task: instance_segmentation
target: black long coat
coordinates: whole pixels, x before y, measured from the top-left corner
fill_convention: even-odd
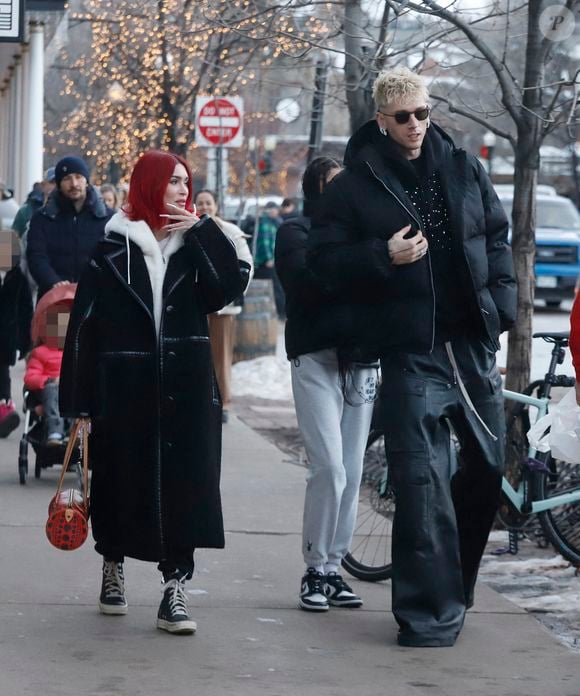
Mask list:
[[[28,282],[18,265],[7,272],[3,281],[0,281],[0,364],[7,365],[12,365],[16,362],[17,350],[22,356],[29,351],[31,346],[30,329],[33,311],[31,292]]]
[[[364,125],[351,137],[345,156],[346,169],[335,177],[325,190],[320,213],[314,220],[308,239],[310,266],[336,294],[352,302],[366,303],[369,314],[367,337],[361,335],[359,343],[380,354],[392,349],[427,353],[432,349],[435,335],[435,300],[430,253],[416,263],[400,266],[393,265],[388,252],[388,241],[395,232],[410,224],[413,230],[424,228],[420,216],[406,192],[392,161],[384,156],[380,144],[386,140],[379,132],[375,120]],[[489,178],[476,158],[458,148],[440,128],[432,124],[423,143],[423,150],[430,151],[438,171],[449,217],[452,236],[459,260],[457,271],[458,285],[464,289],[465,302],[475,319],[481,335],[496,351],[499,347],[498,336],[514,324],[516,309],[516,285],[510,248],[507,242],[508,220]]]
[[[220,309],[243,292],[244,282],[233,245],[210,218],[205,218],[186,234],[184,246],[169,258],[164,282],[161,323],[157,337],[154,321],[152,287],[142,251],[130,241],[130,285],[128,281],[126,239],[113,232],[100,243],[80,280],[68,330],[60,383],[60,405],[63,416],[91,416],[92,425],[92,449],[91,518],[97,551],[155,561],[198,547],[223,547],[224,539],[219,487],[221,446],[221,403],[213,371],[206,314]]]

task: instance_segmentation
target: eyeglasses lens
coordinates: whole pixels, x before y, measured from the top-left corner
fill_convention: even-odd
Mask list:
[[[413,112],[408,112],[404,111],[395,113],[394,117],[396,122],[399,124],[403,124],[407,123],[413,114],[418,121],[422,121],[426,120],[429,115],[429,109],[427,108],[417,109],[417,110]]]

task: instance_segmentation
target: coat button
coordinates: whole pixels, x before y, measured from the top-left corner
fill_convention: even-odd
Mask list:
[[[170,314],[175,310],[173,309],[175,309],[173,305],[168,305],[166,309],[166,312]]]
[[[168,358],[171,359],[175,359],[176,357],[176,353],[173,351],[169,351],[167,355]]]

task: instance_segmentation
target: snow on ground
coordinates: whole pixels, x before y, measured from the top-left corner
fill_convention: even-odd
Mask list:
[[[531,613],[559,637],[562,642],[574,650],[580,652],[580,576],[574,567],[560,556],[555,554],[552,548],[541,549],[533,542],[526,540],[520,541],[520,552],[516,557],[508,554],[498,556],[493,553],[499,546],[506,548],[508,541],[507,532],[492,532],[486,553],[483,558],[479,577],[520,607]]]
[[[290,370],[290,364],[286,357],[279,356],[266,356],[234,364],[232,372],[232,392],[234,397],[247,396],[253,396],[265,399],[292,401]]]

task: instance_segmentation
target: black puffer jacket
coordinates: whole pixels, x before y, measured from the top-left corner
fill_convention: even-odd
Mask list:
[[[428,353],[433,347],[435,332],[435,302],[430,255],[412,264],[396,266],[391,263],[387,242],[394,233],[410,224],[413,230],[425,228],[402,183],[401,168],[407,165],[394,148],[390,151],[374,120],[361,128],[350,140],[345,157],[346,169],[334,179],[326,190],[321,211],[315,220],[309,238],[309,265],[325,282],[332,291],[353,301],[366,303],[370,316],[360,342],[380,354],[393,348]],[[450,138],[437,126],[431,125],[423,144],[423,149],[439,175],[460,266],[457,270],[458,287],[463,289],[477,333],[497,350],[499,334],[514,323],[516,310],[516,288],[510,247],[507,243],[508,221],[489,179],[476,158],[455,147]]]
[[[276,271],[283,287],[286,299],[286,310],[285,341],[287,356],[289,360],[304,354],[330,348],[337,348],[342,359],[366,362],[373,361],[373,355],[367,355],[357,349],[356,341],[360,332],[357,320],[360,307],[333,297],[322,281],[307,265],[307,247],[312,215],[315,209],[313,202],[305,201],[305,215],[292,217],[285,221],[278,230],[276,237],[275,256]]]
[[[0,280],[0,365],[12,365],[16,362],[17,350],[22,358],[30,349],[31,345],[30,330],[33,310],[31,293],[28,281],[18,265],[7,272],[3,280]]]
[[[114,212],[106,207],[101,197],[93,186],[88,186],[85,205],[78,214],[73,205],[57,191],[52,194],[45,206],[32,215],[27,242],[27,261],[29,271],[38,286],[39,298],[59,281],[77,282],[97,243],[103,238],[105,225]]]

